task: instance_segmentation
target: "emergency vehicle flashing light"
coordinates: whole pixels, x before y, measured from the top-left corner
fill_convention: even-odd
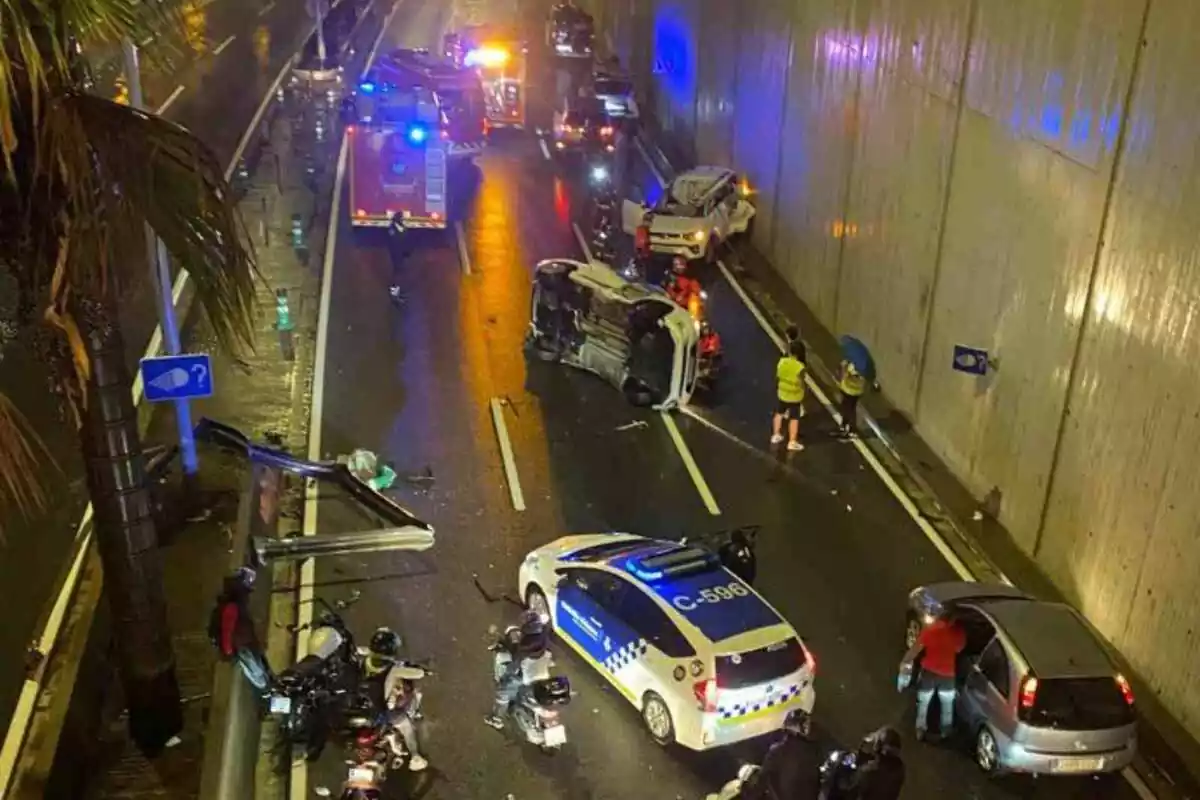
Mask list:
[[[714,553],[694,547],[677,545],[669,548],[659,549],[646,554],[630,558],[626,563],[626,569],[640,579],[648,582],[659,580],[665,577],[673,577],[704,572],[717,568],[720,562],[718,557]]]
[[[407,129],[406,137],[410,143],[415,145],[424,143],[428,136],[428,131],[423,125],[412,125]]]
[[[486,46],[469,51],[464,58],[465,66],[472,67],[496,68],[507,64],[510,58],[509,52],[504,48]]]
[[[374,93],[376,87],[374,83],[370,82],[362,82],[359,87],[360,91],[364,94],[370,94]]]

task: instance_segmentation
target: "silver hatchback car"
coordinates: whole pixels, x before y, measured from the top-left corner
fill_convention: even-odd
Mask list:
[[[983,771],[1063,775],[1084,775],[1115,772],[1129,765],[1137,750],[1137,733],[1133,694],[1127,680],[1117,670],[1091,626],[1069,605],[1035,599],[1010,586],[951,581],[917,588],[910,594],[905,639],[910,653],[923,627],[942,617],[957,619],[966,633],[966,646],[958,659],[955,725],[972,740],[975,760]],[[919,669],[919,654],[914,663],[902,662],[901,671]]]

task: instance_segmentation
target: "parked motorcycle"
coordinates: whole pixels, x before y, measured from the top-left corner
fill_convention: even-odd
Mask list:
[[[566,729],[560,719],[558,707],[570,703],[570,685],[566,676],[551,676],[550,669],[552,661],[547,651],[541,657],[524,659],[520,666],[520,686],[508,710],[508,716],[526,741],[538,746],[545,754],[557,753],[567,741]],[[511,669],[513,656],[503,645],[496,643],[489,648],[494,652],[493,678],[498,684]]]
[[[287,626],[290,632],[310,631],[309,654],[278,675],[267,696],[268,714],[280,718],[282,735],[288,744],[305,746],[307,760],[316,760],[323,749],[343,698],[357,682],[361,673],[361,661],[352,635],[341,616],[323,598],[314,598],[324,609],[314,621],[303,626]]]
[[[859,754],[844,750],[833,750],[826,758],[819,770],[819,783],[818,800],[841,800],[852,796],[852,782],[860,764]]]

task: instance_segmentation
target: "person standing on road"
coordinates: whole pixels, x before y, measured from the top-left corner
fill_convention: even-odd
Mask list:
[[[248,602],[256,580],[256,572],[248,567],[242,567],[225,579],[223,590],[218,599],[209,622],[209,634],[223,659],[236,661],[249,682],[258,690],[265,690],[273,678],[256,631]]]
[[[867,380],[849,360],[842,360],[840,368],[838,387],[840,396],[839,411],[841,418],[841,423],[837,434],[844,439],[849,440],[857,437],[857,411],[859,400],[865,392],[867,387]]]
[[[952,734],[956,694],[957,656],[966,646],[966,633],[959,622],[951,618],[939,618],[924,628],[902,662],[902,689],[906,686],[910,671],[917,657],[921,657],[921,672],[916,689],[917,700],[916,733],[918,740],[926,741],[928,712],[935,692],[938,698],[940,709],[940,723],[939,734],[942,739]]]
[[[800,341],[800,332],[799,327],[793,324],[788,326],[785,332],[786,341],[788,348],[794,342]]]
[[[805,392],[806,353],[802,342],[796,341],[789,346],[789,352],[778,361],[776,370],[777,388],[777,407],[773,417],[772,444],[778,444],[784,441],[782,429],[784,419],[788,420],[788,435],[787,450],[794,452],[802,451],[805,447],[798,439],[800,418],[804,415],[803,403]]]

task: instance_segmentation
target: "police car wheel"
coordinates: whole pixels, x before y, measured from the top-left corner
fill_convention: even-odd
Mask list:
[[[652,739],[658,744],[664,746],[671,744],[675,737],[673,722],[669,709],[663,699],[657,693],[649,692],[644,696],[642,714],[643,721]]]

